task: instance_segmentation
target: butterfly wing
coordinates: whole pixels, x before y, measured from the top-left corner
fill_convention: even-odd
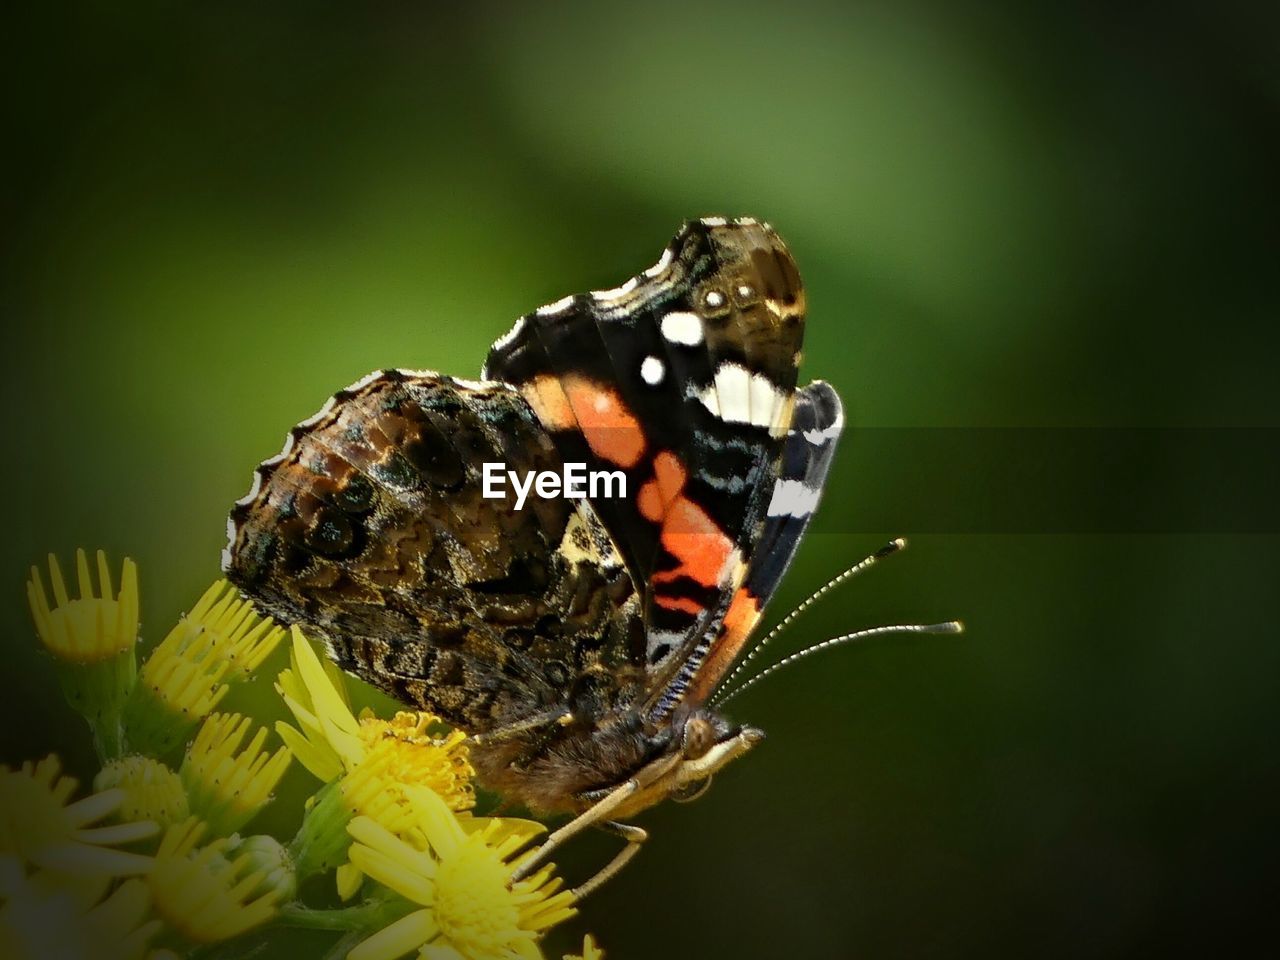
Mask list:
[[[756,221],[708,219],[685,224],[655,266],[615,289],[567,297],[521,318],[512,331],[492,346],[483,376],[511,383],[530,404],[565,461],[625,474],[629,497],[590,499],[636,584],[641,585],[649,690],[654,700],[696,653],[701,637],[712,635],[747,573],[749,561],[761,537],[792,414],[797,365],[803,331],[804,294],[794,262],[773,229]]]
[[[592,674],[594,703],[622,702],[642,685],[644,642],[639,603],[629,573],[587,501],[531,498],[518,512],[509,500],[483,497],[482,464],[496,461],[518,471],[561,471],[561,456],[527,404],[504,384],[472,384],[429,373],[382,371],[335,395],[320,413],[292,430],[283,453],[257,468],[253,489],[232,511],[224,567],[228,576],[270,614],[322,636],[338,664],[405,702],[417,704],[476,734],[542,714],[571,710],[575,679]],[[600,677],[616,685],[610,692],[599,689]]]

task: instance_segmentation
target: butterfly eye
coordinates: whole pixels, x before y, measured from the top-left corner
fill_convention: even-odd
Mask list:
[[[712,288],[704,292],[701,299],[704,314],[708,317],[717,317],[725,315],[729,312],[728,298],[722,290]]]
[[[757,302],[759,298],[756,290],[750,283],[744,282],[740,282],[734,289],[736,303],[741,307],[747,307],[752,305]]]
[[[715,730],[712,724],[702,716],[694,716],[689,719],[684,728],[682,738],[681,752],[686,760],[695,760],[704,756],[714,746],[716,739]]]

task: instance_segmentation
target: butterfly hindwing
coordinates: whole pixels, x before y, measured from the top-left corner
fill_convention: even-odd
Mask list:
[[[478,734],[545,712],[570,711],[575,679],[591,672],[614,679],[616,691],[594,691],[602,702],[625,700],[643,672],[644,640],[637,594],[615,548],[587,501],[530,497],[523,510],[514,510],[510,500],[483,497],[482,464],[499,461],[518,471],[560,471],[560,455],[524,400],[503,383],[470,384],[430,373],[383,370],[337,394],[321,412],[293,430],[282,454],[258,467],[253,490],[233,509],[225,568],[229,579],[253,595],[264,610],[325,640],[337,663],[403,701],[429,709],[451,723]]]

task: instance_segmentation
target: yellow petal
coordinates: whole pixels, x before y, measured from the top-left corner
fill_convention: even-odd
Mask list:
[[[350,899],[360,890],[364,877],[363,872],[353,864],[347,863],[338,867],[336,871],[336,885],[340,898],[345,901]]]
[[[436,935],[437,930],[434,918],[430,910],[420,910],[403,917],[359,944],[347,956],[347,960],[394,960],[419,948]]]
[[[152,821],[147,820],[113,825],[105,827],[79,830],[75,835],[77,840],[85,843],[106,845],[132,842],[152,836],[159,832],[159,825]]]
[[[427,944],[420,951],[421,960],[469,960],[453,947],[447,944]]]
[[[327,783],[342,773],[343,768],[336,755],[317,745],[305,737],[294,728],[282,721],[277,721],[275,728],[277,733],[302,766],[320,780]]]
[[[76,843],[69,843],[48,848],[40,852],[36,860],[37,864],[47,869],[74,873],[99,874],[115,876],[130,876],[148,873],[154,864],[152,858],[134,853]]]
[[[434,884],[432,878],[414,870],[403,859],[354,843],[348,854],[352,864],[363,872],[407,899],[424,906],[430,905],[434,899]],[[434,874],[434,862],[431,870]]]
[[[316,715],[322,719],[327,717],[340,731],[356,737],[358,731],[358,722],[335,689],[328,674],[324,670],[317,655],[298,627],[292,627],[293,648],[297,661],[299,674],[311,697]]]
[[[110,789],[86,797],[67,806],[65,812],[69,820],[78,826],[96,821],[110,813],[122,804],[126,795],[122,789]]]
[[[419,815],[419,823],[432,847],[441,859],[451,857],[468,837],[454,814],[435,792],[419,786],[405,785],[405,793]]]

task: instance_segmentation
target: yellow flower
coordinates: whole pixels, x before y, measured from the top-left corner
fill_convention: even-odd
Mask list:
[[[227,680],[234,682],[247,679],[278,645],[286,632],[268,617],[259,617],[250,601],[240,599],[227,581],[219,580],[210,586],[174,632],[185,630],[187,641],[198,632],[206,632],[216,637],[219,657],[230,665]]]
[[[126,709],[125,724],[130,746],[137,752],[163,757],[187,736],[192,726],[215,708],[229,690],[229,684],[245,679],[278,644],[285,632],[268,618],[259,618],[248,601],[238,600],[227,582],[220,579],[207,590],[194,607],[153,650],[141,668],[141,678]]]
[[[439,795],[456,812],[474,807],[473,769],[468,758],[465,735],[458,731],[433,735],[428,729],[442,725],[438,718],[428,713],[399,712],[392,720],[381,720],[367,711],[357,720],[346,701],[340,676],[328,671],[297,627],[292,630],[292,668],[281,673],[277,687],[299,726],[277,723],[277,732],[302,764],[324,783],[353,770],[369,757],[384,755],[384,781],[393,791],[401,785],[426,786]]]
[[[230,838],[231,847],[226,854],[236,860],[245,857],[247,869],[262,872],[263,878],[256,892],[276,891],[279,903],[292,900],[296,892],[296,872],[291,856],[281,843],[269,835],[261,834],[242,839]]]
[[[442,726],[438,718],[428,713],[399,712],[390,720],[381,720],[366,710],[358,720],[351,712],[341,674],[327,659],[323,663],[299,629],[292,629],[291,668],[281,672],[276,688],[295,717],[297,728],[282,722],[275,728],[302,765],[326,783],[337,783],[337,794],[322,791],[294,842],[300,875],[337,867],[336,881],[341,898],[348,899],[358,891],[364,875],[352,864],[342,862],[350,840],[344,828],[352,813],[367,816],[400,836],[419,829],[404,788],[411,786],[430,788],[454,811],[466,811],[475,805],[474,772],[469,761],[465,734],[455,731],[433,735],[430,728]],[[342,817],[338,802],[347,810]]]
[[[272,792],[287,769],[290,759],[288,747],[280,747],[273,755],[262,749],[269,731],[260,727],[244,750],[236,753],[252,726],[252,721],[237,714],[215,714],[207,718],[188,750],[181,768],[181,778],[190,799],[190,809],[220,835],[229,835],[242,827],[270,800]]]
[[[40,573],[34,566],[27,587],[29,605],[41,642],[55,655],[59,680],[67,703],[87,720],[92,730],[96,750],[102,760],[118,757],[123,750],[120,716],[124,704],[134,686],[136,670],[134,651],[138,630],[138,590],[136,566],[127,557],[123,564],[120,592],[115,595],[105,553],[98,551],[96,557],[98,584],[96,594],[86,553],[82,548],[75,553],[79,596],[70,599],[57,559],[50,553],[48,561],[54,604],[51,608]]]
[[[491,960],[495,958],[542,959],[537,942],[544,931],[574,915],[573,898],[548,865],[521,881],[511,883],[513,872],[529,853],[516,857],[515,853],[544,828],[531,822],[495,818],[475,821],[469,832],[441,799],[427,789],[407,787],[406,792],[419,818],[418,825],[427,840],[426,849],[417,849],[368,817],[356,817],[348,827],[354,841],[349,854],[353,863],[369,876],[421,907],[371,936],[350,952],[348,960],[394,960],[414,950],[428,960]]]
[[[604,952],[598,947],[592,935],[587,933],[584,938],[582,953],[578,955],[566,955],[563,960],[603,960],[604,956]]]
[[[269,883],[269,872],[256,862],[251,852],[233,853],[228,860],[228,841],[222,838],[202,847],[196,847],[206,828],[195,817],[169,828],[160,844],[154,868],[148,877],[155,912],[173,929],[194,943],[210,943],[234,937],[266,921],[274,915],[282,891]]]
[[[126,876],[146,873],[152,866],[151,858],[130,852],[112,849],[112,845],[133,842],[154,835],[159,829],[153,821],[129,822],[97,827],[91,825],[118,810],[126,798],[125,790],[113,789],[100,792],[68,804],[78,781],[59,775],[60,762],[54,754],[35,764],[27,763],[18,771],[0,765],[0,855],[12,855],[27,863],[50,870],[80,875]]]
[[[138,588],[136,566],[128,557],[123,562],[120,593],[113,598],[112,580],[104,551],[98,550],[96,556],[99,590],[95,595],[85,550],[77,549],[76,560],[79,598],[70,599],[57,560],[53,553],[47,557],[55,605],[50,607],[39,570],[33,565],[27,587],[29,605],[40,637],[45,646],[61,660],[82,664],[106,660],[132,648],[136,641],[138,630]]]
[[[14,858],[0,858],[0,956],[13,960],[142,960],[149,942],[162,925],[156,920],[148,921],[149,897],[146,882],[135,879],[124,882],[105,898],[106,882],[87,895],[61,885],[58,878],[41,873],[28,877]]]
[[[115,816],[121,820],[151,820],[162,829],[187,818],[189,811],[188,796],[179,775],[162,762],[146,757],[134,755],[105,764],[93,781],[95,790],[121,789],[125,796]]]

